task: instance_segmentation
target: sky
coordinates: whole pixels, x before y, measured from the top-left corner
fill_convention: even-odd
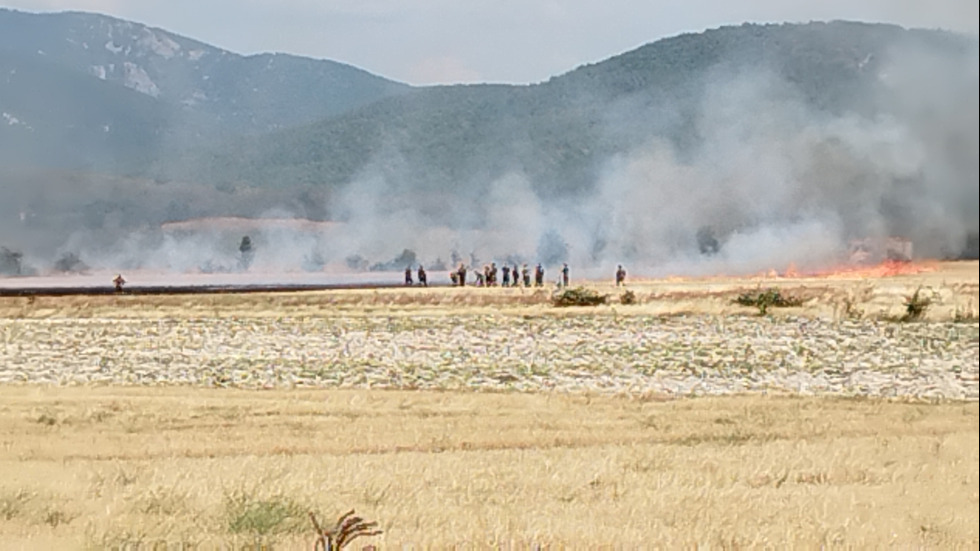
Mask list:
[[[518,84],[540,82],[585,64],[597,62],[664,37],[746,22],[801,22],[837,19],[893,23],[908,27],[941,28],[974,34],[978,33],[978,4],[976,0],[695,0],[669,2],[658,0],[171,0],[0,0],[1,6],[30,12],[81,11],[101,13],[157,27],[241,54],[279,52],[343,62],[392,79],[416,85],[491,82]]]

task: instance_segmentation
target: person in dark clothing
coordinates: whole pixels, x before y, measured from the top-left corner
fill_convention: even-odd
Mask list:
[[[509,287],[510,285],[511,271],[509,266],[505,265],[500,269],[502,270],[501,283],[501,287]]]
[[[467,270],[465,264],[461,263],[460,264],[457,272],[460,286],[466,286],[466,280]]]
[[[427,275],[424,267],[420,264],[418,268],[417,273],[418,281],[421,286],[427,287]]]
[[[529,288],[531,285],[531,281],[530,272],[528,268],[527,264],[523,264],[521,271],[523,283],[524,288]]]
[[[413,284],[412,271],[410,266],[405,268],[405,279],[404,283],[406,286],[410,286]]]
[[[456,271],[450,271],[449,275],[451,280],[452,286],[457,286],[458,284],[458,272]]]
[[[567,288],[569,284],[569,268],[567,264],[568,263],[564,263],[561,271],[562,277],[562,286]]]
[[[544,280],[544,269],[540,263],[536,265],[534,277],[535,277],[535,287],[542,287]]]
[[[118,293],[122,292],[123,286],[126,282],[126,281],[121,274],[117,274],[115,278],[112,281],[113,285],[114,283],[115,291]]]
[[[489,269],[487,284],[489,286],[496,286],[497,282],[498,269],[495,263],[496,262],[492,262]]]
[[[622,265],[619,265],[616,272],[615,278],[616,286],[625,286],[626,272]]]

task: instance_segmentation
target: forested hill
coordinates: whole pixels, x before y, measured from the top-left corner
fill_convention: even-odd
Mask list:
[[[367,169],[384,173],[422,191],[479,189],[500,176],[515,171],[527,176],[539,192],[571,192],[591,188],[610,157],[628,152],[654,139],[668,140],[683,155],[705,139],[703,121],[706,102],[749,91],[757,96],[727,99],[745,101],[744,108],[765,109],[767,101],[793,101],[820,116],[906,117],[903,94],[889,71],[902,72],[897,77],[915,79],[914,71],[937,76],[915,58],[907,67],[902,56],[937,56],[963,64],[976,55],[976,39],[941,31],[907,30],[892,25],[835,22],[728,27],[661,40],[601,62],[584,66],[540,84],[527,86],[473,85],[427,88],[379,101],[358,110],[302,128],[285,130],[243,143],[239,142],[179,175],[183,179],[203,176],[211,184],[235,182],[281,187],[301,185],[342,186]],[[955,80],[933,83],[936,87],[964,89],[953,70],[938,76]],[[976,75],[964,91],[976,99]]]
[[[405,248],[451,248],[532,257],[538,240],[568,245],[569,254],[590,263],[643,259],[656,264],[697,249],[698,231],[709,226],[722,248],[741,258],[770,253],[748,250],[780,235],[791,242],[823,243],[824,258],[832,258],[854,237],[898,235],[910,238],[925,255],[953,255],[975,246],[977,233],[978,127],[977,38],[943,31],[906,29],[891,25],[843,22],[733,26],[666,38],[537,84],[407,87],[341,64],[283,56],[238,56],[156,29],[93,15],[33,16],[0,10],[0,62],[9,78],[0,81],[0,157],[0,228],[12,248],[53,250],[80,229],[89,242],[118,239],[120,230],[159,228],[163,222],[219,216],[259,217],[268,213],[349,223],[345,250],[315,252],[324,256],[369,253],[382,259]],[[422,228],[443,228],[441,246],[416,232]],[[44,33],[30,31],[40,21],[60,21]]]

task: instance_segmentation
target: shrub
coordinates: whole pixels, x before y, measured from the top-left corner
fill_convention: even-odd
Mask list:
[[[626,290],[620,297],[620,303],[624,305],[632,305],[637,303],[637,298],[635,292],[631,290]]]
[[[802,305],[802,299],[783,295],[780,291],[774,288],[771,288],[765,291],[753,293],[744,293],[738,296],[735,302],[744,306],[753,306],[758,308],[760,315],[765,315],[770,307],[796,307]]]
[[[566,289],[553,298],[553,305],[557,307],[576,306],[591,306],[605,304],[609,295],[601,295],[593,290],[579,287],[574,289]]]
[[[906,309],[906,313],[901,319],[902,322],[914,321],[922,318],[931,304],[931,299],[921,294],[921,286],[910,296],[906,297],[905,305]]]

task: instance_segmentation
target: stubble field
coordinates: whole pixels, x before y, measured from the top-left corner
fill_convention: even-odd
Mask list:
[[[385,547],[629,547],[892,546],[974,547],[978,546],[978,264],[935,264],[926,271],[882,278],[869,273],[817,278],[727,278],[630,282],[640,304],[619,305],[620,290],[602,282],[590,286],[612,298],[606,307],[554,308],[548,290],[421,288],[286,294],[0,298],[0,540],[5,548],[150,548],[165,544],[203,548],[270,544],[280,548],[312,548],[308,510],[330,519],[351,508],[380,524],[383,534],[354,542]],[[738,295],[772,287],[803,302],[800,307],[759,311],[732,303]],[[899,322],[915,290],[930,301],[921,320]]]

